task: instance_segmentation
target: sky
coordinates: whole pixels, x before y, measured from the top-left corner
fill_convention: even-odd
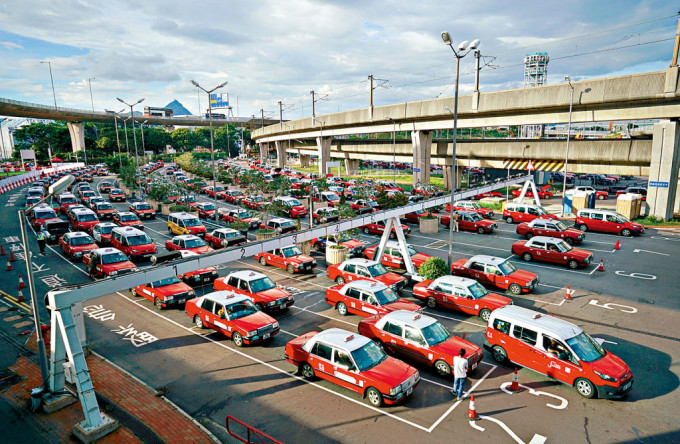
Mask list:
[[[374,106],[453,96],[455,63],[452,51],[441,41],[441,31],[449,31],[455,44],[481,38],[480,88],[481,92],[523,87],[523,58],[528,52],[549,52],[548,83],[561,83],[568,74],[573,81],[662,70],[670,65],[678,20],[678,6],[670,1],[647,0],[497,1],[387,0],[383,1],[265,0],[255,1],[154,1],[110,0],[103,2],[80,0],[0,2],[0,98],[50,105],[54,104],[47,61],[51,63],[57,106],[75,108],[120,111],[124,106],[115,99],[119,96],[130,103],[145,98],[142,106],[163,106],[176,99],[193,113],[207,109],[207,94],[190,84],[191,78],[208,90],[225,81],[229,82],[220,92],[228,94],[235,116],[261,115],[278,118],[281,100],[284,120],[312,116],[312,89],[317,115],[368,107],[369,103],[369,75],[374,75]],[[462,95],[474,90],[474,53],[461,59],[460,91]]]

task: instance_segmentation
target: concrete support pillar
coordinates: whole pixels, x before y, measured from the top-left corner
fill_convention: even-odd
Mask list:
[[[413,185],[421,184],[426,185],[430,185],[430,174],[431,150],[433,134],[429,131],[414,131],[410,134],[412,135],[413,157]]]
[[[84,130],[84,122],[67,122],[67,126],[70,134],[72,146],[72,150],[74,153],[79,151],[83,151],[85,147]]]
[[[280,141],[275,141],[275,145],[277,156],[277,166],[280,168],[284,168],[286,164],[286,158],[287,154],[285,148],[284,142]]]
[[[444,165],[442,169],[444,182],[444,187],[449,190],[451,189],[451,165]],[[462,169],[459,164],[457,170],[456,168],[454,173],[455,177],[455,187],[459,189],[462,175]]]
[[[309,167],[310,161],[310,155],[299,154],[300,162],[300,167]]]
[[[324,178],[326,174],[326,166],[330,159],[331,143],[332,137],[317,137],[316,140],[318,152],[319,162],[319,175]]]
[[[345,164],[346,174],[349,175],[357,175],[359,170],[359,160],[357,159],[346,159],[344,160]]]
[[[266,161],[268,157],[268,153],[269,147],[267,143],[258,143],[259,155],[260,158],[262,162]]]
[[[678,171],[680,167],[680,123],[673,121],[661,121],[653,125],[653,138],[647,197],[650,215],[670,220],[673,216],[676,199],[678,178]]]

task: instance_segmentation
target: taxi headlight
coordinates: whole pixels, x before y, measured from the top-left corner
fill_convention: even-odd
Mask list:
[[[393,396],[397,395],[397,394],[401,393],[402,389],[401,385],[398,386],[391,389],[390,390],[390,395]]]
[[[279,328],[279,324],[278,322],[274,322],[272,325],[273,329],[277,329]]]
[[[107,274],[110,276],[112,276],[117,275],[117,271],[115,270],[111,271]]]
[[[276,301],[269,301],[267,304],[267,306],[272,306],[276,305]]]
[[[247,332],[246,336],[249,338],[250,338],[257,335],[257,330],[255,330]]]
[[[595,374],[596,374],[601,378],[606,381],[613,382],[617,382],[617,378],[612,377],[608,375],[598,372],[593,370]]]
[[[195,291],[191,290],[188,292],[189,297],[190,296],[195,296]]]
[[[312,265],[317,265],[317,261],[315,260],[313,260],[312,263]]]

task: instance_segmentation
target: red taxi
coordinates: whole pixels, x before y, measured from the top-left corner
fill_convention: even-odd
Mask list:
[[[113,188],[113,184],[107,182],[103,182],[99,187],[100,192],[103,194],[108,194]]]
[[[288,217],[297,218],[306,216],[308,214],[305,206],[296,198],[287,196],[281,197],[275,197],[273,202],[280,204],[283,209],[284,214]]]
[[[248,296],[258,309],[270,311],[278,310],[282,311],[287,309],[294,304],[294,297],[286,290],[277,286],[268,276],[258,272],[245,270],[233,272],[224,277],[215,280],[214,285],[215,290],[227,290]]]
[[[74,261],[78,261],[82,260],[83,256],[87,253],[98,248],[97,245],[91,236],[83,232],[67,232],[59,240],[59,244],[65,255]]]
[[[493,210],[480,206],[479,203],[472,201],[455,201],[453,204],[454,211],[467,211],[474,212],[480,214],[483,218],[491,219],[495,214]],[[446,212],[449,213],[450,211],[451,205],[447,203],[446,208]]]
[[[358,214],[362,214],[379,211],[380,209],[379,205],[372,199],[358,199],[355,201],[350,203],[351,208]]]
[[[247,238],[240,231],[230,228],[218,228],[209,233],[206,233],[205,238],[206,243],[214,249],[236,245],[239,245],[247,243]]]
[[[413,286],[413,297],[425,301],[428,307],[432,309],[439,306],[469,314],[479,316],[482,320],[487,321],[492,311],[505,305],[512,304],[512,300],[499,294],[491,293],[480,284],[474,280],[457,276],[450,276],[446,275],[433,280],[425,280]]]
[[[87,253],[83,257],[83,261],[91,278],[104,277],[110,277],[136,271],[138,270],[137,266],[128,259],[120,250],[113,248],[100,248]]]
[[[475,199],[479,200],[485,198],[502,197],[501,193],[497,191],[489,191],[487,192],[481,193],[474,196]]]
[[[143,224],[139,218],[135,213],[129,212],[115,212],[112,218],[112,221],[121,227],[133,227],[138,229],[143,230],[144,228]]]
[[[310,256],[305,254],[295,245],[286,247],[278,248],[270,252],[257,253],[254,257],[255,260],[259,260],[263,266],[272,265],[284,269],[291,274],[303,272],[311,272],[317,265],[317,261]]]
[[[125,194],[121,189],[117,188],[112,188],[109,192],[109,200],[112,202],[125,202],[126,198]]]
[[[518,269],[507,259],[482,255],[476,255],[469,259],[460,259],[452,264],[452,274],[459,276],[472,278],[483,285],[487,286],[492,286],[510,291],[513,295],[519,295],[523,293],[530,292],[534,290],[539,281],[537,274],[524,270]]]
[[[468,211],[454,211],[454,214],[458,214],[458,224],[459,230],[470,231],[475,231],[480,234],[491,233],[498,227],[497,223],[490,220],[483,219],[479,214]],[[447,227],[450,225],[450,215],[446,214],[440,218],[440,222]]]
[[[235,294],[228,291],[216,291],[188,301],[185,306],[185,311],[199,329],[208,328],[216,330],[232,340],[236,346],[251,345],[270,339],[279,332],[279,324],[274,318],[256,308],[247,296]]]
[[[553,197],[553,193],[552,193],[548,191],[541,191],[540,189],[537,193],[539,198],[542,199],[548,199]],[[511,194],[513,198],[518,198],[521,194],[521,189],[512,189]],[[530,198],[534,197],[533,192],[531,191],[526,191],[525,196]]]
[[[413,312],[422,310],[421,306],[412,302],[400,298],[386,285],[378,282],[365,280],[357,280],[345,284],[341,284],[330,287],[326,290],[325,301],[330,305],[336,308],[340,315],[345,316],[350,313],[365,317],[376,315],[382,315],[397,310],[405,310]]]
[[[56,213],[52,207],[47,204],[43,203],[35,207],[31,210],[29,219],[34,228],[39,228],[47,220],[58,218]]]
[[[527,241],[523,240],[515,242],[512,246],[512,253],[527,261],[535,260],[545,262],[566,265],[572,269],[586,266],[592,262],[593,255],[590,251],[574,248],[563,240],[558,238],[536,236]]]
[[[322,208],[315,209],[312,215],[315,223],[324,224],[332,222],[337,222],[340,218],[338,210],[334,208],[330,207],[326,207]]]
[[[406,268],[402,253],[397,242],[389,241],[386,245],[381,261],[381,264],[385,266],[400,269],[404,269]],[[408,244],[406,247],[415,268],[419,269],[424,262],[433,256],[418,252],[410,246]],[[367,259],[374,259],[373,255],[378,246],[377,244],[368,248],[364,252],[364,254]]]
[[[111,220],[113,216],[116,212],[115,208],[110,203],[106,202],[101,202],[95,204],[92,209],[97,216],[99,220]]]
[[[80,190],[79,193],[83,204],[87,204],[88,200],[93,197],[94,197],[98,196],[96,192],[92,190]]]
[[[374,316],[360,321],[358,325],[358,332],[381,345],[388,352],[433,368],[442,376],[452,375],[451,368],[454,356],[459,356],[460,349],[465,349],[464,358],[468,360],[468,371],[474,371],[483,357],[482,348],[453,334],[437,320],[424,314],[417,314],[410,311],[398,310],[382,316]]]
[[[146,284],[138,286],[132,289],[133,296],[137,297],[141,296],[153,302],[155,306],[159,309],[167,308],[171,306],[177,306],[185,304],[189,300],[195,297],[195,293],[193,289],[179,278],[175,276],[169,278],[163,279]]]
[[[240,208],[230,209],[223,213],[222,213],[222,219],[226,222],[243,222],[249,225],[249,229],[257,228],[260,224],[261,220],[257,217],[249,210],[244,209]]]
[[[383,220],[377,222],[371,223],[364,225],[359,228],[366,234],[373,234],[382,235],[385,230],[385,226],[386,222]],[[407,225],[401,224],[401,226],[404,236],[408,236],[412,230]],[[392,226],[389,236],[391,239],[395,239],[397,237],[396,232],[396,227]]]
[[[214,198],[216,195],[217,199],[224,199],[225,197],[225,191],[226,191],[224,187],[220,186],[212,187],[214,186],[209,186],[205,187],[205,193],[206,193],[208,197]]]
[[[395,358],[389,356],[376,344],[366,337],[337,328],[333,328],[320,332],[312,331],[291,340],[285,345],[285,360],[297,367],[302,376],[309,380],[319,377],[362,395],[372,406],[379,407],[384,404],[392,405],[402,402],[410,395],[420,382],[420,375],[415,368]]]
[[[203,218],[207,219],[211,218],[215,219],[215,212],[217,211],[217,207],[213,203],[205,202],[199,202],[195,207],[197,210],[199,218]]]
[[[545,236],[564,239],[568,244],[580,244],[585,238],[585,232],[573,228],[569,228],[561,221],[556,221],[548,219],[535,219],[528,223],[520,223],[516,229],[516,233],[523,236],[528,240],[535,236]]]
[[[182,250],[191,251],[198,254],[207,253],[214,251],[211,247],[207,245],[205,241],[197,236],[193,235],[177,235],[165,242],[165,247],[167,251]]]
[[[401,217],[406,220],[407,223],[418,224],[420,220],[420,218],[425,217],[433,217],[438,218],[438,215],[435,213],[423,210],[420,210],[415,212],[407,213]]]
[[[559,220],[559,219],[556,215],[548,213],[543,207],[537,205],[512,202],[507,202],[503,212],[503,217],[507,223],[520,222],[529,222],[537,218]]]
[[[267,199],[262,196],[259,195],[255,196],[250,196],[242,199],[241,203],[248,208],[256,210],[260,210],[271,203]]]
[[[66,213],[67,208],[73,205],[77,205],[77,200],[75,196],[70,193],[66,192],[61,194],[57,197],[57,201],[59,204],[59,209],[62,213]]]
[[[645,229],[643,225],[631,221],[624,216],[611,210],[589,209],[580,209],[577,214],[575,225],[582,231],[590,230],[615,234],[626,236],[639,235],[644,233]]]
[[[111,239],[111,246],[118,249],[128,256],[132,260],[149,260],[153,254],[157,253],[156,246],[146,233],[136,228],[132,227],[117,227],[112,230]]]
[[[92,210],[82,207],[77,207],[73,206],[68,210],[67,214],[70,220],[73,229],[77,231],[90,231],[92,227],[100,222],[96,215]]]
[[[218,273],[216,267],[208,267],[177,275],[181,280],[190,285],[206,284],[214,281],[218,277]],[[198,256],[198,254],[187,250],[175,250],[162,256],[169,256],[172,258],[167,260],[182,258],[193,257]],[[151,261],[154,265],[161,260],[158,255],[151,258]]]
[[[156,213],[149,203],[145,202],[134,202],[129,207],[129,211],[137,215],[141,219],[156,219]]]
[[[393,272],[388,272],[383,265],[375,261],[365,259],[356,258],[345,261],[339,264],[330,265],[327,269],[327,277],[341,285],[347,282],[358,280],[368,280],[381,283],[389,287],[394,291],[400,291],[407,283],[407,279]]]
[[[111,222],[100,222],[92,227],[91,230],[92,235],[96,242],[100,245],[110,244],[112,235],[112,230],[118,226]]]
[[[239,190],[225,190],[224,194],[224,198],[226,202],[234,204],[240,204],[241,200],[245,198],[246,196]]]
[[[414,194],[419,194],[427,197],[434,196],[439,196],[443,195],[443,191],[440,190],[433,186],[416,186],[414,190]]]
[[[354,257],[361,256],[365,248],[365,243],[359,240],[353,238],[345,233],[341,233],[336,235],[330,235],[323,237],[311,239],[310,244],[317,251],[325,251],[327,247],[334,245],[340,245],[348,248],[347,257]]]
[[[395,191],[404,192],[403,187],[399,186],[393,182],[385,181],[377,181],[376,185],[374,186],[380,191]]]

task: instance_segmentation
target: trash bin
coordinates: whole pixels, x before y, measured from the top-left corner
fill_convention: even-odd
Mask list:
[[[596,208],[595,207],[596,197],[596,193],[590,191],[587,197],[587,208],[592,209]]]
[[[582,191],[575,191],[572,196],[572,213],[576,213],[580,210],[585,208],[589,208],[588,204],[589,202],[589,193]]]
[[[573,193],[567,192],[564,196],[563,210],[563,214],[571,214],[572,212],[573,200]]]

